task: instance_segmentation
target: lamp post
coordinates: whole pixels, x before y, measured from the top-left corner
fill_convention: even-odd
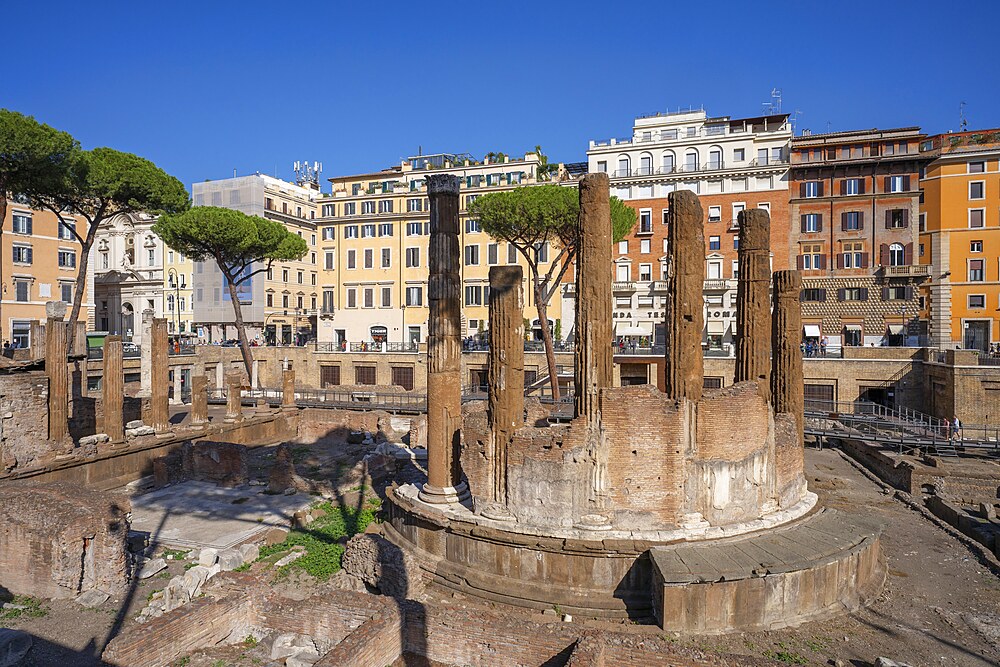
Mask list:
[[[175,291],[174,314],[175,326],[174,333],[179,342],[180,335],[179,324],[180,324],[179,301],[179,278],[177,270],[171,267],[168,271],[168,277],[172,275]]]

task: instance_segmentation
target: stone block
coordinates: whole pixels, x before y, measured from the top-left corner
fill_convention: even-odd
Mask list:
[[[270,546],[284,542],[288,535],[288,530],[277,528],[271,528],[265,535],[265,545]]]
[[[230,571],[239,567],[244,563],[243,558],[240,552],[234,549],[228,549],[218,554],[218,563],[223,571]]]
[[[244,544],[239,547],[239,551],[243,560],[243,563],[251,563],[257,560],[259,556],[259,548],[254,544]]]
[[[218,550],[211,548],[205,548],[199,553],[198,564],[207,567],[215,564],[218,559]]]
[[[197,596],[205,582],[208,580],[209,568],[201,565],[198,565],[186,571],[183,577],[183,585],[188,597],[193,598]]]
[[[161,558],[147,561],[142,567],[138,575],[140,579],[146,579],[158,573],[166,568],[166,561]]]
[[[76,598],[75,601],[82,606],[88,608],[93,608],[98,607],[105,603],[110,598],[109,594],[98,590],[90,590],[83,593]]]

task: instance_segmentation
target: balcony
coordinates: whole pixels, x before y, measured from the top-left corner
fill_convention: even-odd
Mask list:
[[[727,280],[723,279],[705,279],[703,286],[703,291],[724,291],[729,288]]]
[[[916,277],[927,277],[930,273],[930,265],[883,266],[880,267],[884,277],[903,277],[907,278]]]
[[[633,281],[613,281],[613,290],[617,292],[634,292],[636,289],[636,283]]]

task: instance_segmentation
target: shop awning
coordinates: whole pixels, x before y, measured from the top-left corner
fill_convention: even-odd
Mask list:
[[[901,336],[905,334],[905,329],[904,325],[900,324],[888,324],[888,330],[890,335]]]
[[[845,325],[844,326],[844,330],[847,331],[854,331],[861,332],[862,329],[860,325],[851,324],[847,324]]]
[[[813,325],[807,324],[803,326],[804,334],[805,338],[818,338],[821,336],[820,327],[817,325]]]
[[[707,333],[710,335],[721,335],[725,333],[727,327],[725,321],[712,320],[707,321]]]

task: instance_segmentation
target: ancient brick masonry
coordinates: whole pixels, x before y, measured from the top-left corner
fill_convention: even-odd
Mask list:
[[[427,177],[427,186],[430,204],[430,223],[428,300],[429,304],[427,370],[427,424],[428,480],[419,493],[425,502],[440,503],[455,502],[469,493],[461,479],[459,467],[462,417],[461,409],[461,291],[459,233],[459,177],[441,174]]]
[[[150,372],[151,392],[148,415],[149,425],[159,433],[170,430],[168,400],[169,383],[168,378],[168,346],[167,323],[165,318],[153,318],[151,330],[151,361]]]
[[[736,361],[735,382],[756,381],[765,400],[769,391],[771,320],[769,313],[770,259],[770,223],[768,211],[760,209],[750,209],[739,213],[739,275],[736,314]]]
[[[773,273],[772,347],[771,401],[776,413],[789,413],[795,416],[798,432],[798,442],[801,447],[803,435],[804,394],[802,356],[800,345],[802,327],[801,320],[800,297],[802,282],[800,271],[786,270]]]
[[[49,379],[49,439],[57,442],[69,439],[68,422],[68,405],[67,329],[62,317],[49,317],[46,326],[46,373]]]
[[[595,173],[581,178],[579,186],[580,211],[578,232],[576,320],[575,390],[576,414],[595,426],[599,420],[599,394],[601,389],[612,386],[613,372],[611,299],[612,295],[611,272],[612,234],[610,212],[609,181],[607,174]]]
[[[704,275],[704,230],[703,211],[697,196],[688,190],[670,193],[668,200],[669,207],[667,236],[668,258],[667,292],[669,296],[665,310],[665,393],[672,399],[688,398],[694,402],[701,398],[704,381],[701,343],[704,324],[703,301]]]
[[[488,416],[493,443],[492,462],[493,480],[491,501],[505,503],[507,498],[507,450],[515,432],[524,422],[524,335],[522,282],[523,272],[520,266],[494,266],[489,271],[490,292],[489,303]]]
[[[107,434],[111,442],[120,442],[124,440],[123,408],[124,388],[123,361],[123,349],[121,337],[116,335],[112,335],[105,338],[103,357],[103,376],[102,380],[103,404],[103,432]]]

